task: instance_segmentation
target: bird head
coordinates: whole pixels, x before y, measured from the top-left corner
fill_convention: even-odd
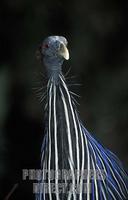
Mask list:
[[[59,36],[49,36],[49,37],[45,39],[42,45],[41,52],[44,56],[49,57],[53,57],[60,58],[68,60],[69,58],[69,52],[67,48],[67,41],[65,37]]]
[[[60,59],[64,60],[64,59],[68,60],[69,58],[69,52],[67,48],[67,41],[65,37],[61,36],[50,36],[46,38],[40,46],[39,53],[40,51],[41,57],[43,56],[44,58],[51,59]]]
[[[44,64],[46,67],[48,76],[54,76],[55,79],[57,79],[59,73],[61,73],[61,68],[64,60],[68,60],[69,58],[69,52],[67,48],[67,41],[65,37],[61,36],[50,36],[46,38],[40,46],[38,53],[38,58],[41,58],[41,60],[43,59]]]

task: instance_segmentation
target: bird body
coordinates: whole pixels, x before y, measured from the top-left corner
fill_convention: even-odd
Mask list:
[[[42,147],[41,168],[43,171],[43,175],[40,183],[43,183],[42,190],[36,196],[36,200],[109,200],[119,200],[128,199],[128,176],[118,158],[110,151],[102,146],[87,130],[83,125],[78,114],[75,103],[73,99],[73,94],[70,93],[65,78],[62,73],[62,66],[64,59],[69,59],[69,54],[67,48],[67,40],[61,36],[50,36],[42,43],[41,54],[44,55],[44,63],[46,67],[48,76],[47,95],[45,117],[45,132]],[[54,177],[51,179],[51,172],[54,172]],[[45,187],[46,182],[48,187]]]

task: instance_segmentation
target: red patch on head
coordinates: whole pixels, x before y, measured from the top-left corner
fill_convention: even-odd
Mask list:
[[[44,48],[49,48],[49,45],[48,44],[44,44],[43,47]]]

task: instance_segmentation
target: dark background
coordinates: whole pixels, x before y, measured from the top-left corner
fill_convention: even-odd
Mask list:
[[[43,123],[43,109],[44,105],[40,104],[33,87],[41,86],[46,84],[41,74],[44,73],[45,69],[36,58],[36,51],[41,41],[46,37],[50,35],[64,35],[69,41],[70,60],[65,63],[64,72],[71,66],[71,70],[68,76],[77,75],[73,83],[82,83],[81,87],[73,87],[73,91],[75,91],[82,96],[79,100],[80,105],[78,108],[80,112],[81,118],[88,129],[92,133],[108,148],[118,155],[127,169],[128,165],[128,1],[106,0],[78,0],[63,1],[61,0],[35,0],[5,0],[0,2],[0,178],[1,182],[0,191],[0,199],[4,199],[17,182],[18,186],[10,198],[10,199],[35,199],[32,190],[32,181],[22,181],[22,169],[38,169],[40,166],[40,151],[43,135],[44,124]]]

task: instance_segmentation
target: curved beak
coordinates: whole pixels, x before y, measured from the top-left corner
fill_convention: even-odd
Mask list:
[[[61,43],[60,46],[58,54],[60,55],[67,60],[69,59],[69,52],[65,44],[63,43]]]

